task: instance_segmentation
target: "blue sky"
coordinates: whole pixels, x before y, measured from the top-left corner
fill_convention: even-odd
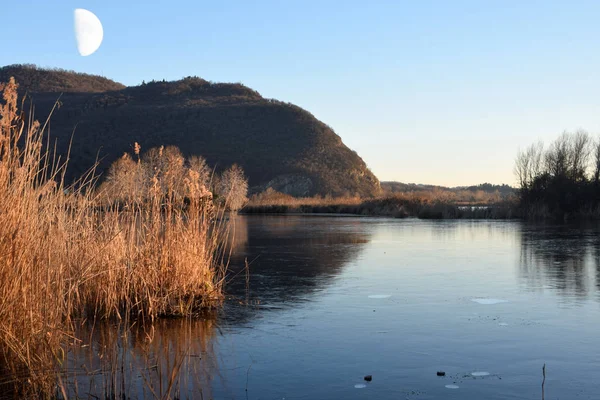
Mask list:
[[[549,142],[563,131],[583,128],[598,136],[600,128],[600,2],[534,1],[342,1],[338,0],[242,1],[72,1],[21,0],[2,5],[0,64],[28,63],[100,74],[131,86],[152,79],[175,79],[194,74],[213,81],[242,82],[268,97],[298,104],[335,129],[347,145],[358,152],[380,179],[455,186],[484,182],[514,184],[513,163],[517,150],[539,139]],[[100,50],[87,58],[77,54],[73,31],[73,9],[88,8],[102,20],[105,36]]]

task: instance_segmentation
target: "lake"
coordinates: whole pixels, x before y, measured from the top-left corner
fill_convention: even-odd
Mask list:
[[[599,226],[532,225],[516,221],[435,221],[350,217],[294,216],[237,216],[233,237],[232,276],[228,288],[229,299],[215,319],[194,322],[164,321],[157,325],[158,346],[174,352],[174,345],[189,340],[198,347],[187,353],[189,374],[200,377],[203,399],[542,399],[542,366],[546,364],[545,399],[597,399],[600,395],[600,355],[597,347],[600,328],[600,233]],[[246,258],[250,264],[249,283],[240,267]],[[362,377],[372,375],[370,383]]]

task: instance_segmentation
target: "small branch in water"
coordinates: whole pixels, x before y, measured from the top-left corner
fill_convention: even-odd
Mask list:
[[[543,376],[542,389],[542,400],[544,400],[544,388],[546,377],[546,367],[545,362],[542,369]]]
[[[247,258],[245,260],[245,274],[246,284],[245,288],[246,294],[246,306],[249,302],[250,280],[250,271],[249,264]]]
[[[246,398],[248,398],[248,386],[249,374],[252,364],[250,364],[247,371],[247,377],[245,390],[246,394]]]

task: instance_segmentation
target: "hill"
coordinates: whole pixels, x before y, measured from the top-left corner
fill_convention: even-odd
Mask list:
[[[372,195],[380,190],[379,182],[356,152],[349,149],[332,129],[305,110],[292,104],[264,98],[257,92],[241,84],[213,83],[197,77],[189,77],[173,82],[155,81],[132,87],[127,87],[102,77],[59,70],[42,69],[27,65],[0,67],[0,82],[13,75],[23,91],[27,91],[36,108],[36,119],[45,119],[61,91],[60,105],[51,118],[51,135],[56,141],[59,153],[66,154],[72,134],[75,128],[67,179],[75,179],[94,164],[97,156],[100,160],[99,171],[103,171],[137,141],[144,149],[164,145],[177,145],[186,156],[201,155],[219,171],[234,163],[241,165],[247,173],[252,192],[262,191],[268,187],[297,196],[320,194],[343,195],[347,194]]]
[[[53,93],[70,92],[76,92],[95,93],[122,89],[126,86],[106,78],[98,76],[59,69],[41,69],[31,64],[24,64],[20,65],[12,65],[0,68],[0,82],[6,82],[12,75],[22,88],[26,88],[30,92],[49,92]]]

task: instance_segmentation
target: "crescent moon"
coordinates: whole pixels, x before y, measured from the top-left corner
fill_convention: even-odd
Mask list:
[[[75,9],[74,14],[74,28],[78,51],[81,56],[88,56],[94,53],[101,45],[103,38],[103,28],[101,23],[97,16],[88,10],[82,9]]]

